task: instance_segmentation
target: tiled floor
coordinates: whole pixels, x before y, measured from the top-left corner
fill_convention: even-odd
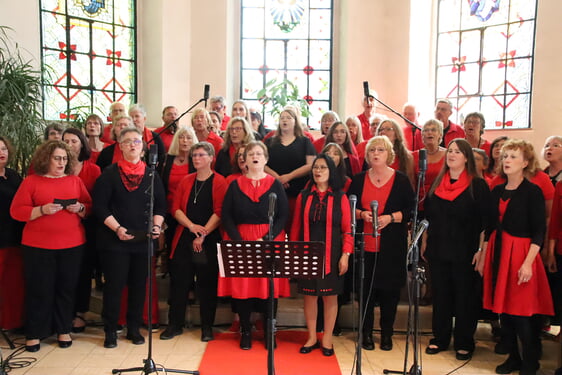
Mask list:
[[[69,374],[78,375],[111,374],[112,369],[140,366],[147,353],[147,344],[137,346],[133,345],[121,334],[116,349],[103,349],[103,331],[101,327],[88,327],[84,333],[73,335],[74,343],[69,349],[58,349],[55,337],[44,340],[41,345],[41,350],[36,353],[23,353],[14,359],[18,361],[34,358],[37,360],[28,367],[12,370],[11,375],[64,375]],[[422,373],[426,375],[448,374],[457,369],[454,373],[461,375],[494,374],[495,366],[502,362],[506,357],[493,353],[493,343],[489,339],[489,328],[481,323],[477,336],[477,348],[473,359],[467,363],[455,360],[453,351],[443,352],[433,356],[421,355],[420,363],[422,367]],[[200,332],[196,327],[185,331],[183,335],[167,341],[158,340],[158,334],[154,335],[153,356],[156,363],[167,367],[188,370],[196,370],[206,347],[206,343],[200,342]],[[394,340],[394,349],[389,352],[383,352],[378,347],[378,337],[375,336],[377,347],[375,351],[362,351],[362,375],[382,374],[385,368],[400,370],[403,366],[405,339],[403,335],[395,335]],[[352,332],[344,332],[343,336],[335,338],[335,351],[343,374],[356,374],[353,369],[354,347],[354,336]],[[557,365],[558,343],[548,340],[543,340],[544,353],[539,374],[552,374]],[[7,357],[12,351],[5,348],[5,343],[1,341],[3,358]],[[429,337],[424,335],[421,339],[423,350],[427,344]],[[21,344],[23,339],[15,339]]]

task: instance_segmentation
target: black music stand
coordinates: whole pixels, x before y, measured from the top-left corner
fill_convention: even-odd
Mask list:
[[[274,317],[274,278],[306,278],[310,279],[323,278],[325,274],[325,244],[321,242],[295,242],[273,241],[222,241],[218,247],[219,272],[222,277],[254,277],[258,278],[268,277],[269,290],[268,303],[269,309],[268,330],[266,340],[268,352],[268,375],[274,375],[274,332],[276,321]]]

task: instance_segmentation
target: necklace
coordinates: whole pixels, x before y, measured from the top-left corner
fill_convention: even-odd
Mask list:
[[[201,184],[199,188],[197,186],[198,181],[196,178],[195,183],[194,201],[194,205],[195,204],[197,203],[197,199],[204,185],[207,180],[204,180]]]

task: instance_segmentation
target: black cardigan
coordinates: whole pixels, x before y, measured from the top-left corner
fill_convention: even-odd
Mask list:
[[[147,232],[148,224],[147,211],[150,197],[146,192],[150,185],[149,168],[147,167],[141,184],[136,190],[129,192],[122,183],[117,164],[116,162],[105,169],[96,182],[93,193],[93,212],[100,222],[98,229],[98,248],[103,251],[108,250],[134,252],[146,251],[146,241],[138,243],[121,241],[114,232],[103,223],[107,217],[113,215],[119,223],[129,231]],[[160,177],[155,173],[154,182],[154,207],[153,214],[162,216],[166,215],[166,198]]]
[[[513,236],[519,237],[530,238],[532,243],[542,247],[546,230],[546,221],[545,200],[542,192],[540,188],[526,179],[523,181],[514,192],[506,209],[502,222],[499,221],[499,201],[505,190],[506,184],[502,184],[497,186],[493,189],[491,194],[493,222],[486,232],[486,241],[488,240],[492,232],[501,225],[501,229]]]
[[[491,219],[490,210],[491,202],[489,189],[487,184],[482,178],[473,178],[471,183],[458,197],[451,201],[443,199],[434,194],[429,195],[425,202],[425,214],[430,224],[428,230],[427,248],[425,255],[428,260],[435,260],[458,263],[463,262],[471,262],[473,257],[479,246],[480,235],[490,224]]]
[[[382,215],[388,215],[393,212],[401,211],[403,216],[401,223],[390,223],[381,231],[380,250],[375,271],[375,281],[376,288],[383,289],[396,289],[400,288],[405,284],[406,278],[406,256],[408,241],[408,222],[415,204],[414,199],[415,195],[408,177],[400,171],[396,171],[394,181]],[[365,171],[354,176],[350,187],[347,193],[349,196],[354,194],[358,197],[357,202],[357,209],[364,210],[370,210],[370,208],[364,208],[361,203],[361,198],[367,172]],[[358,232],[363,232],[363,220],[358,220]],[[370,279],[371,275],[366,275],[366,279]]]

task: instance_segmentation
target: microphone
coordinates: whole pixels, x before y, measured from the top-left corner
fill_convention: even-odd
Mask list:
[[[355,195],[350,195],[349,199],[351,207],[351,216],[352,220],[351,224],[352,230],[352,237],[355,237],[356,231],[356,212],[357,196]]]
[[[155,167],[158,161],[158,148],[157,144],[154,144],[154,143],[150,145],[149,153],[148,164]]]
[[[418,231],[415,234],[413,238],[412,243],[414,243],[418,242],[423,233],[429,226],[429,222],[425,219],[419,223]]]
[[[269,195],[269,202],[268,217],[272,219],[275,214],[275,206],[277,198],[277,194],[275,192],[271,192]]]
[[[368,81],[363,81],[363,83],[364,97],[368,99],[368,98],[373,96],[370,94],[369,85]]]
[[[209,98],[210,86],[209,84],[205,84],[204,89],[204,96],[203,98],[205,103],[205,107],[207,107],[207,101]]]
[[[427,157],[426,150],[424,149],[420,149],[419,152],[419,168],[420,172],[425,172],[427,169]]]
[[[370,204],[371,209],[372,213],[373,225],[373,235],[374,237],[378,236],[378,216],[377,214],[378,210],[378,206],[379,204],[377,200],[373,200]]]

